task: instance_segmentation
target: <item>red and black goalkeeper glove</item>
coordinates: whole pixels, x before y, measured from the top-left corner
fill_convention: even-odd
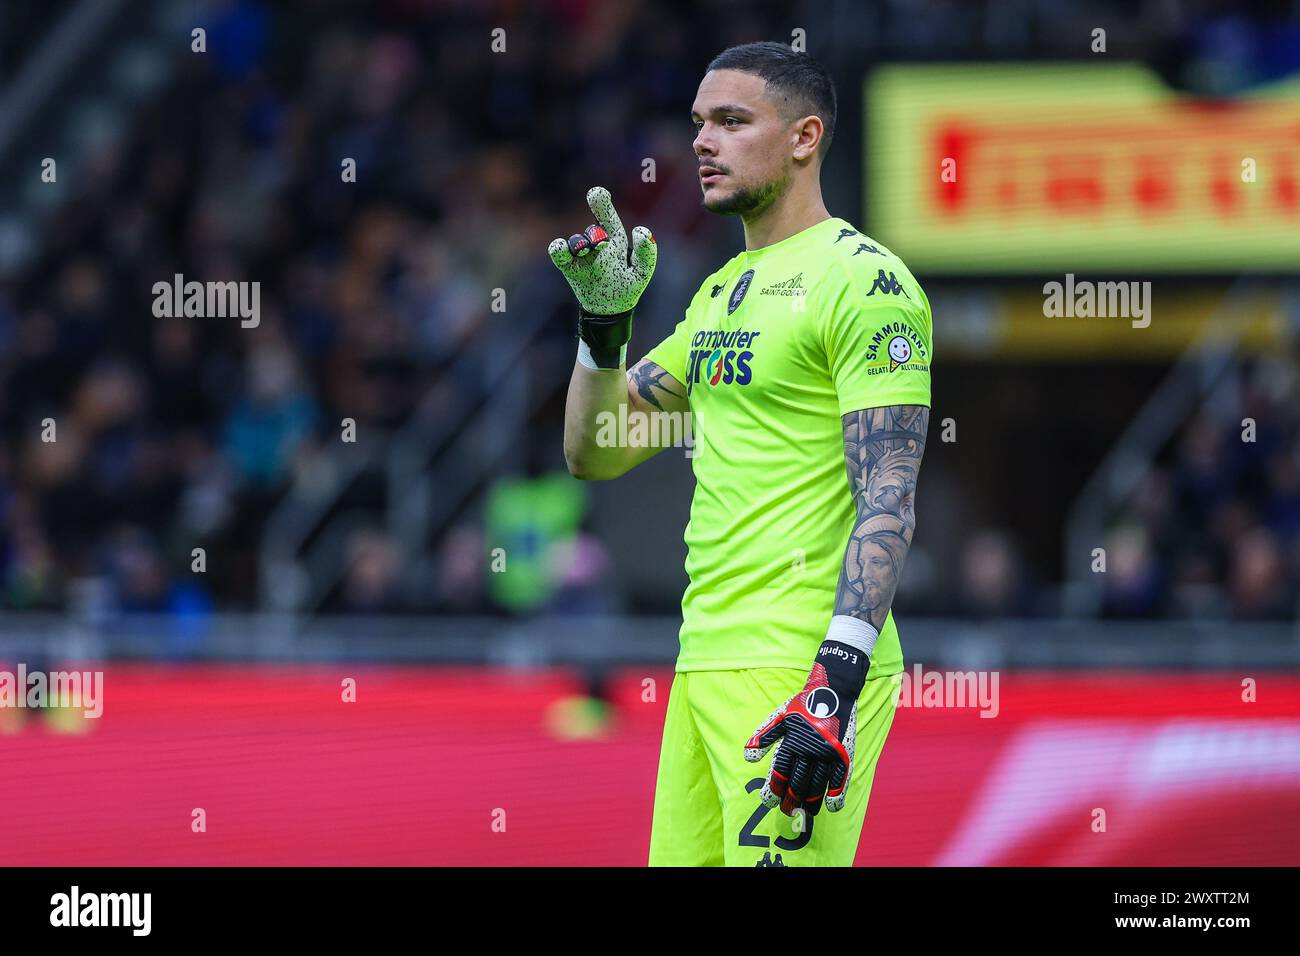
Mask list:
[[[851,775],[855,740],[857,701],[864,687],[870,657],[858,648],[828,638],[822,643],[804,688],[784,702],[761,724],[745,744],[745,759],[755,763],[779,740],[760,797],[763,803],[793,817],[796,808],[815,816],[823,802],[832,813],[843,808]]]

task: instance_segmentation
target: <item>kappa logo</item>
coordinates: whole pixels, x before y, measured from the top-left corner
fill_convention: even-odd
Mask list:
[[[840,703],[838,696],[835,691],[827,686],[816,688],[808,694],[805,700],[805,705],[810,714],[815,718],[826,718],[834,715],[838,712]]]
[[[901,294],[910,299],[892,271],[886,274],[885,270],[880,269],[871,289],[866,296],[873,296],[877,291],[887,294],[897,295]]]
[[[841,229],[833,244],[837,243],[841,240],[845,238],[858,235],[858,234],[855,230],[847,229]]]
[[[785,296],[800,295],[805,292],[802,282],[802,273],[788,279],[771,285],[760,290],[760,295],[768,295]]]
[[[755,273],[754,269],[750,269],[743,274],[740,278],[732,293],[728,306],[728,315],[734,313],[744,299]]]
[[[855,251],[852,255],[855,256],[863,252],[867,252],[883,256],[886,255],[877,246],[864,243],[860,243]]]
[[[724,288],[724,284],[717,284],[712,287],[710,295],[711,298],[716,298],[720,291]]]

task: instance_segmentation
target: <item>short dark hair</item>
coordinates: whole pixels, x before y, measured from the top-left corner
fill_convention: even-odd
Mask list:
[[[837,101],[834,82],[824,67],[808,53],[793,50],[789,45],[772,41],[749,43],[728,48],[711,60],[707,71],[730,69],[757,75],[766,81],[768,91],[778,95],[783,105],[778,108],[788,120],[814,114],[820,117],[825,127],[820,149],[824,156],[832,141],[836,121]]]

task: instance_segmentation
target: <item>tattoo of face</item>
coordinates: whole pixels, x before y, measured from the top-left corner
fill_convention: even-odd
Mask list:
[[[654,394],[652,389],[657,388],[666,394],[676,397],[685,397],[669,388],[663,381],[669,377],[667,372],[655,363],[642,360],[628,373],[641,398],[647,402],[662,410],[663,406],[661,402]]]
[[[847,547],[836,598],[836,613],[857,617],[880,629],[890,609],[915,526],[914,497],[928,426],[929,408],[909,405],[860,410],[842,417],[847,474],[854,498],[857,519]]]

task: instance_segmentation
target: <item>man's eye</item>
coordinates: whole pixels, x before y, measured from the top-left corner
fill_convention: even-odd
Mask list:
[[[724,119],[724,123],[729,125],[734,122],[734,123],[739,124],[739,119],[735,117],[729,116]]]

